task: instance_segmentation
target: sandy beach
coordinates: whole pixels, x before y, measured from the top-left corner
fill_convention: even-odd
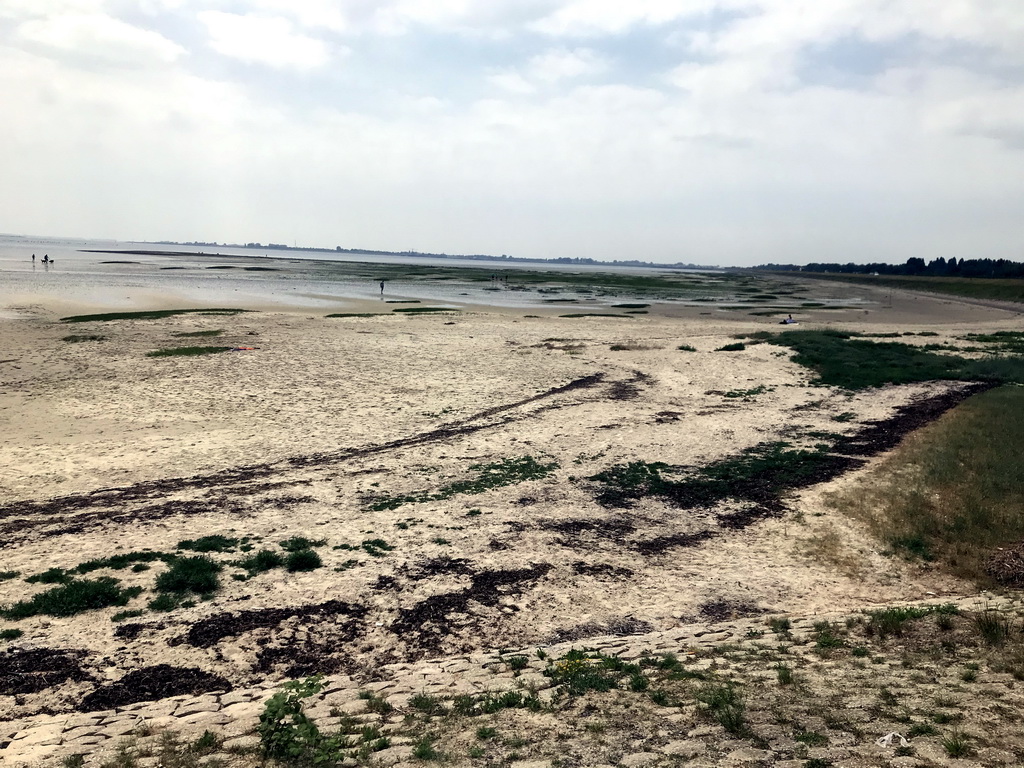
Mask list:
[[[209,555],[224,565],[218,592],[165,613],[145,610],[164,562],[144,568],[98,571],[145,590],[126,605],[141,615],[112,623],[115,606],[64,618],[38,616],[0,624],[24,632],[6,648],[73,651],[79,673],[27,693],[0,697],[6,720],[79,710],[84,697],[132,672],[161,665],[199,669],[245,687],[318,671],[370,676],[378,665],[608,635],[665,631],[694,621],[782,613],[808,615],[861,609],[878,603],[970,594],[972,588],[938,572],[887,556],[857,523],[837,516],[821,499],[876,461],[786,495],[783,506],[732,525],[733,508],[678,509],[653,497],[622,507],[602,503],[593,476],[614,465],[640,461],[699,468],[761,444],[785,440],[804,446],[814,433],[854,434],[922,402],[957,395],[966,385],[946,382],[886,387],[854,394],[815,385],[784,348],[762,343],[736,352],[717,351],[737,334],[777,328],[776,320],[667,304],[629,318],[556,316],[565,310],[465,307],[457,313],[330,318],[306,308],[67,324],[60,317],[98,307],[71,304],[38,294],[3,305],[0,359],[0,570],[21,574],[0,582],[0,604],[10,605],[45,589],[24,577],[122,553],[174,553],[182,541],[218,534],[240,541],[231,551]],[[938,333],[911,343],[954,340],[966,332],[1024,329],[1018,312],[896,292],[866,309],[803,313],[800,326]],[[294,536],[314,541],[324,567],[295,574],[278,568],[246,578],[233,564],[248,550],[275,549]],[[442,492],[494,465],[527,457],[548,468],[542,476],[474,492]],[[147,357],[148,352],[188,342],[250,349],[193,357]],[[842,562],[823,556],[815,543],[839,537]],[[380,300],[348,303],[346,312],[380,312]],[[177,308],[174,299],[145,299],[136,309]],[[61,341],[70,333],[104,337],[78,343]],[[211,341],[175,335],[220,330]],[[869,289],[831,288],[869,296]]]

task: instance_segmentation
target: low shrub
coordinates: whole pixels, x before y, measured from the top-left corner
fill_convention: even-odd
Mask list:
[[[57,617],[69,617],[88,610],[95,610],[112,606],[123,606],[143,591],[141,587],[120,588],[117,580],[109,577],[101,577],[94,580],[86,579],[74,580],[33,596],[30,600],[19,602],[0,612],[6,618],[17,620],[41,614]]]

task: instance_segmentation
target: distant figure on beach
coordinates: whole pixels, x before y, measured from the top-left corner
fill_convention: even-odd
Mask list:
[[[796,321],[793,318],[791,314],[787,316],[787,318],[781,321],[780,320],[780,324],[795,324]]]
[[[33,263],[35,262],[36,258],[35,254],[33,253],[31,258],[32,258]]]
[[[380,287],[381,295],[383,295],[385,286],[385,282],[382,280],[380,283]]]

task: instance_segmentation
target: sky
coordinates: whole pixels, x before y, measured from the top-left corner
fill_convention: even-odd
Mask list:
[[[744,266],[765,263],[904,261],[909,257],[1024,258],[1024,2],[1017,0],[116,0],[0,0],[0,232],[129,240],[244,242],[550,258],[580,257]]]

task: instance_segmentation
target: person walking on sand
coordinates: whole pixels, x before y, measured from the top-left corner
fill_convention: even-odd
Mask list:
[[[33,253],[31,258],[33,263],[36,261],[36,255]]]
[[[385,281],[382,280],[380,283],[380,289],[381,295],[383,295],[385,286]]]

